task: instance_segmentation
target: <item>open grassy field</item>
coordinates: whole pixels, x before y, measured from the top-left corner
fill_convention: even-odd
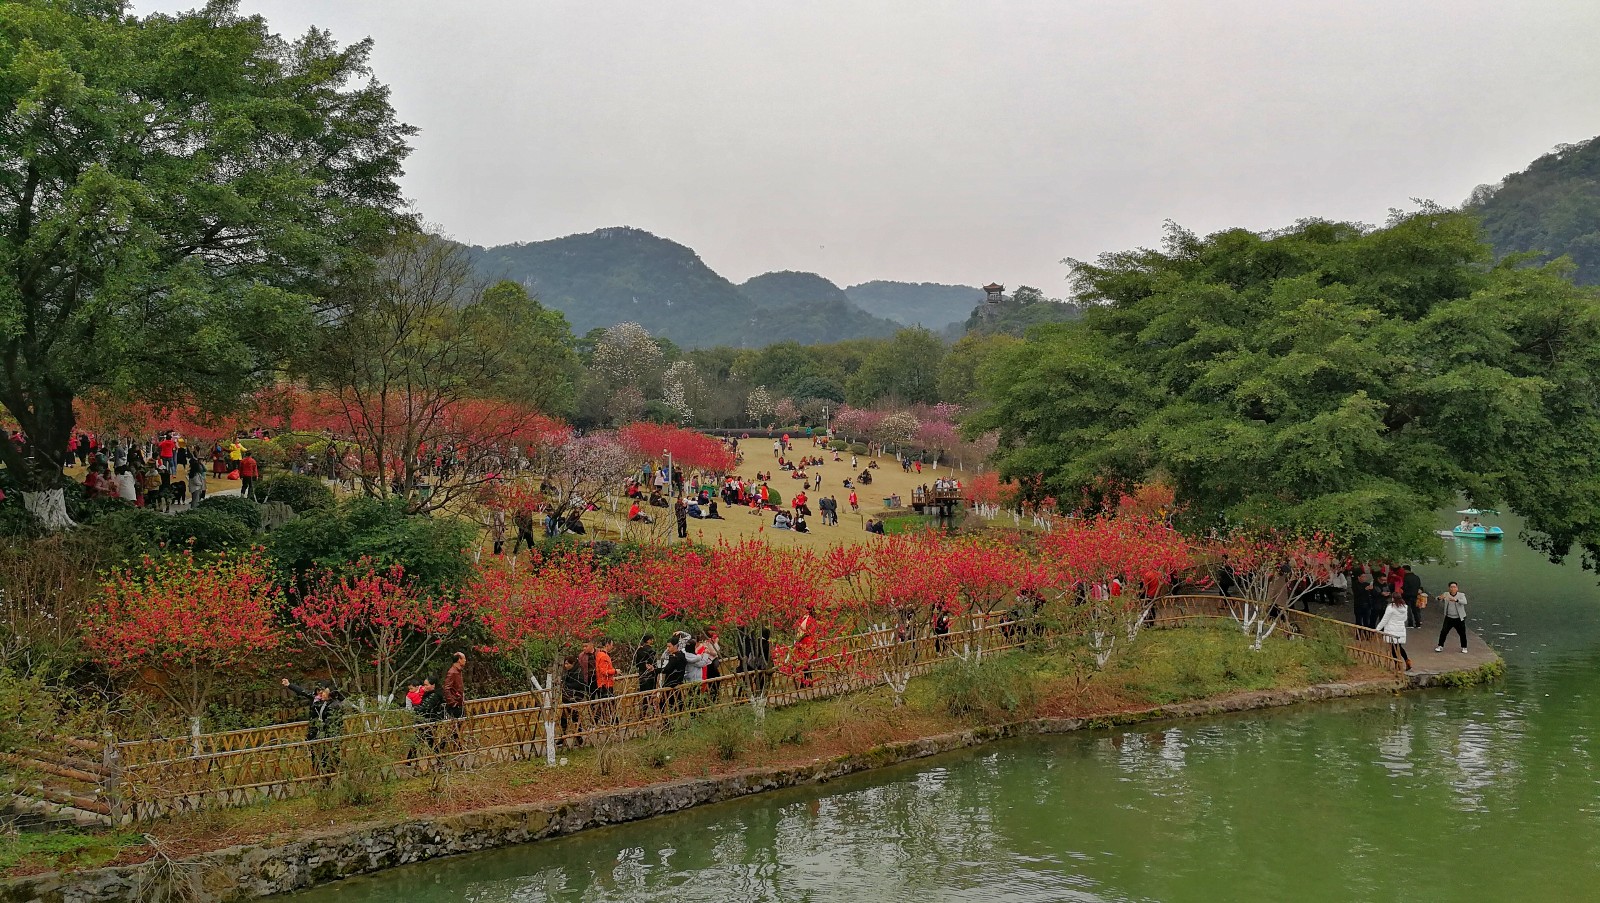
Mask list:
[[[720,538],[732,542],[755,534],[775,545],[820,549],[865,541],[870,535],[865,530],[867,519],[896,514],[909,514],[913,488],[941,479],[970,480],[977,472],[958,470],[943,464],[936,469],[925,464],[921,473],[903,473],[892,456],[878,457],[872,485],[857,488],[860,511],[851,513],[848,504],[849,490],[842,487],[843,479],[856,477],[860,470],[851,471],[849,454],[834,463],[831,452],[797,444],[794,456],[820,453],[827,462],[819,468],[808,468],[808,476],[822,474],[821,490],[806,490],[814,516],[807,519],[811,532],[804,534],[771,528],[773,512],[752,513],[749,508],[720,506],[723,520],[689,519],[689,541],[701,544],[715,544]],[[591,512],[584,521],[600,537],[613,538],[624,535],[639,539],[666,537],[676,542],[670,510],[648,509],[658,522],[654,527],[624,523],[626,505],[619,499],[617,512]],[[746,476],[777,466],[769,448],[751,441],[739,473]],[[775,472],[769,486],[782,494],[785,506],[801,485],[786,472]],[[839,524],[825,527],[816,501],[829,494],[839,500]],[[896,511],[885,508],[885,499],[898,492],[903,506]],[[870,457],[859,456],[860,469],[866,468]],[[1012,525],[1009,515],[996,522]]]

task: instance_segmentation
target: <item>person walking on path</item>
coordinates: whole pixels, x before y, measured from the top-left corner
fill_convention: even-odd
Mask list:
[[[202,462],[197,458],[192,458],[188,467],[189,494],[191,499],[191,506],[203,501],[206,496],[206,485],[207,479],[206,470]]]
[[[1422,581],[1411,566],[1407,565],[1401,568],[1403,574],[1400,594],[1406,605],[1408,613],[1407,627],[1413,629],[1421,629],[1421,616],[1418,604],[1419,597],[1423,591]]]
[[[241,481],[241,496],[253,499],[255,482],[259,476],[259,466],[257,461],[250,452],[246,451],[238,464],[238,469]]]
[[[688,535],[688,508],[686,499],[680,495],[675,504],[675,517],[677,528],[677,536],[681,539],[687,539]]]
[[[1450,582],[1447,591],[1436,598],[1444,604],[1444,621],[1439,636],[1435,652],[1442,652],[1444,643],[1451,630],[1456,630],[1459,634],[1461,654],[1467,653],[1467,636],[1465,622],[1467,603],[1466,594],[1460,592],[1457,582]]]
[[[1407,638],[1407,608],[1402,597],[1398,595],[1391,595],[1389,604],[1377,624],[1376,629],[1383,634],[1390,648],[1390,657],[1402,659],[1408,672],[1412,666],[1404,645]]]

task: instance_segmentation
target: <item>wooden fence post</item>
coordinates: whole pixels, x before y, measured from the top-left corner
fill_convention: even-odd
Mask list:
[[[124,815],[121,796],[121,765],[119,760],[116,736],[111,730],[102,731],[102,763],[103,773],[101,791],[108,808],[113,827],[121,827]]]

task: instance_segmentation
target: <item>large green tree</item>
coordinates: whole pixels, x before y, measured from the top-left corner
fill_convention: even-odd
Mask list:
[[[396,120],[387,89],[370,77],[367,42],[341,48],[319,30],[290,43],[271,33],[262,18],[241,16],[234,2],[215,2],[185,15],[134,17],[119,0],[25,0],[0,4],[0,403],[23,431],[21,443],[0,440],[0,460],[24,488],[29,506],[55,527],[68,524],[61,498],[61,467],[74,422],[73,400],[103,390],[153,401],[216,407],[232,402],[292,354],[317,320],[313,298],[332,295],[335,284],[403,222],[397,181],[412,130]]]
[[[500,351],[498,366],[489,374],[483,390],[495,397],[524,405],[558,417],[571,417],[575,410],[576,384],[580,369],[574,347],[575,340],[563,313],[542,306],[519,283],[504,280],[488,287],[469,313],[468,324],[477,343]]]
[[[1529,542],[1557,557],[1579,544],[1591,562],[1600,550],[1600,476],[1594,467],[1600,429],[1600,301],[1557,269],[1495,266],[1471,216],[1429,208],[1375,229],[1313,220],[1268,236],[1235,229],[1204,238],[1173,228],[1162,250],[1136,250],[1071,264],[1078,297],[1090,304],[1083,322],[1047,327],[983,371],[989,404],[968,428],[1001,430],[1001,465],[1008,477],[1042,476],[1034,491],[1075,500],[1117,481],[1167,478],[1200,523],[1258,523],[1331,530],[1360,553],[1404,558],[1435,548],[1433,512],[1461,496],[1481,505],[1505,504],[1526,519]]]
[[[938,369],[947,350],[944,341],[928,329],[916,327],[899,330],[887,343],[879,344],[870,351],[846,384],[847,397],[851,404],[863,406],[885,401],[909,404],[938,402]]]

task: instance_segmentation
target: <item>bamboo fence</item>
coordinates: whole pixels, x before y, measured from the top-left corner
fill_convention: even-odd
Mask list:
[[[884,683],[890,673],[908,676],[923,672],[946,659],[1019,647],[1033,625],[1004,621],[896,642],[887,630],[868,631],[827,643],[814,657],[781,670],[740,672],[672,688],[633,692],[637,677],[619,678],[617,696],[545,706],[542,693],[524,692],[470,700],[461,720],[420,721],[399,710],[347,715],[341,734],[308,741],[305,721],[263,728],[95,746],[101,753],[97,768],[80,768],[80,778],[97,778],[91,808],[120,823],[295,796],[320,788],[341,770],[363,770],[388,779],[445,769],[466,770],[497,762],[534,759],[577,745],[597,746],[645,735],[712,711],[750,704],[759,696],[768,708],[830,697]],[[1335,639],[1355,660],[1385,668],[1396,667],[1379,632],[1278,606],[1270,613],[1285,635]],[[1155,628],[1240,619],[1244,600],[1208,595],[1177,595],[1152,600],[1147,622]],[[738,660],[725,658],[721,664],[732,671]]]

